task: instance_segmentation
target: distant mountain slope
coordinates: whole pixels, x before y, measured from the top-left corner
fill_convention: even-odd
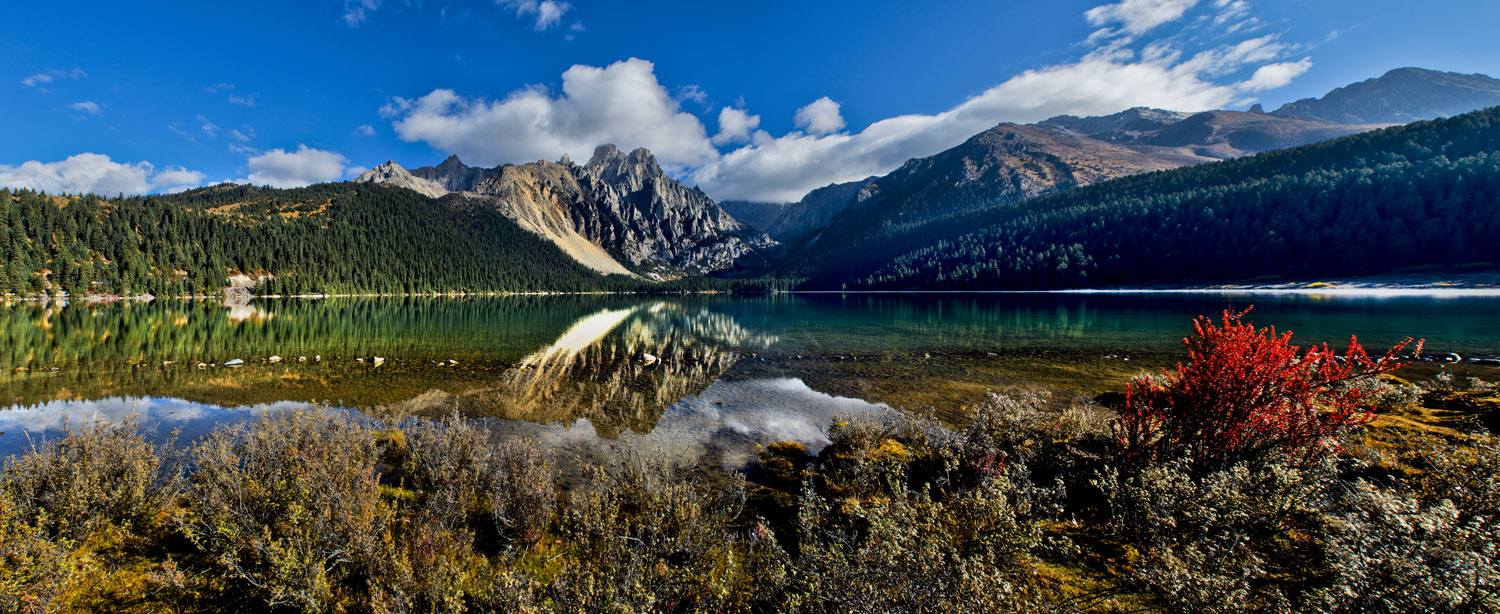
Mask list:
[[[788,205],[767,230],[772,237],[784,242],[799,238],[823,226],[847,207],[849,203],[858,201],[860,192],[877,178],[872,176],[862,180],[825,186],[811,191],[799,202]]]
[[[573,219],[574,211],[584,192],[568,166],[544,161],[524,165],[504,166],[487,175],[469,192],[462,192],[467,198],[494,207],[526,229],[548,240],[579,262],[595,270],[609,274],[632,274],[603,247],[578,232]]]
[[[1278,115],[1314,118],[1343,123],[1402,123],[1456,115],[1479,109],[1500,105],[1500,80],[1481,74],[1464,74],[1407,67],[1392,70],[1381,76],[1332,90],[1321,98],[1309,98],[1286,104],[1272,113]]]
[[[1086,135],[1113,143],[1129,142],[1147,134],[1152,134],[1171,126],[1187,118],[1190,114],[1181,112],[1141,107],[1135,107],[1112,115],[1089,117],[1080,117],[1068,115],[1056,116],[1037,123],[1041,125],[1055,127]]]
[[[859,187],[853,199],[824,225],[808,233],[793,245],[792,267],[807,266],[823,269],[837,262],[849,267],[880,254],[882,247],[870,241],[895,229],[978,208],[1010,204],[1052,192],[1131,174],[1182,166],[1181,154],[1160,155],[1134,150],[1048,126],[1003,124],[973,137],[961,145],[931,157],[911,160],[893,172]]]
[[[662,170],[650,152],[640,148],[625,155],[612,145],[600,146],[588,163],[580,167],[565,158],[557,163],[545,161],[487,169],[469,168],[454,155],[439,165],[406,171],[390,162],[362,175],[357,181],[384,183],[431,194],[435,191],[460,193],[473,202],[487,203],[528,230],[548,240],[581,263],[603,273],[627,273],[627,264],[657,279],[728,269],[743,259],[760,262],[759,250],[775,245],[769,237],[737,222],[708,196],[673,179]]]
[[[790,258],[820,257],[834,243],[860,240],[860,233],[847,234],[849,229],[874,224],[910,224],[930,217],[1005,201],[1014,201],[1089,183],[1088,177],[1105,178],[1127,174],[1134,163],[1141,171],[1199,164],[1328,140],[1447,112],[1460,113],[1500,104],[1496,80],[1482,75],[1459,75],[1419,69],[1397,69],[1382,77],[1336,90],[1323,99],[1310,99],[1287,105],[1273,114],[1264,113],[1258,104],[1248,112],[1218,110],[1193,114],[1140,107],[1101,117],[1058,116],[1039,122],[1030,128],[1051,130],[1075,137],[1071,142],[1031,131],[1034,158],[1056,154],[1057,181],[1029,166],[1025,156],[1010,160],[1015,177],[992,172],[989,178],[954,177],[946,168],[922,166],[950,153],[917,160],[852,192],[849,196],[815,198],[816,191],[800,202],[788,205],[781,219],[800,221],[790,225],[779,220],[767,230],[777,239],[790,244]],[[913,170],[932,173],[932,185],[952,185],[947,194],[937,192],[896,194],[888,187],[893,179],[915,174]],[[1083,151],[1101,173],[1084,168],[1071,169],[1071,152]],[[871,210],[865,204],[880,191],[882,206]],[[1031,175],[1030,187],[1020,187],[1013,178]],[[840,220],[838,213],[856,211],[861,218]],[[1084,181],[1068,181],[1063,174],[1075,170]],[[1160,165],[1140,165],[1140,160],[1150,160]],[[1114,146],[1087,145],[1087,140]],[[821,249],[806,249],[821,244]]]
[[[726,200],[717,202],[721,208],[739,222],[755,230],[767,233],[775,221],[788,207],[790,203],[777,203],[753,201]]]
[[[1009,206],[992,206],[868,238],[866,242],[905,252],[880,263],[814,272],[812,287],[890,289],[1028,289],[1148,283],[1232,281],[1270,275],[1304,277],[1385,273],[1408,267],[1500,263],[1500,170],[1500,107],[1443,120],[1416,123],[1245,158],[1118,179]]]

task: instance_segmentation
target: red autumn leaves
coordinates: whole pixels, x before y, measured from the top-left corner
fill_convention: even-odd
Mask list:
[[[1225,311],[1219,324],[1202,315],[1194,321],[1194,335],[1184,340],[1190,360],[1163,376],[1137,379],[1127,387],[1126,399],[1115,425],[1116,439],[1128,463],[1182,455],[1197,469],[1219,469],[1241,462],[1262,460],[1280,454],[1295,462],[1310,462],[1336,450],[1336,437],[1344,429],[1367,422],[1372,417],[1365,404],[1369,391],[1353,384],[1399,369],[1397,354],[1413,340],[1409,338],[1374,360],[1352,336],[1344,355],[1338,355],[1325,345],[1309,347],[1304,353],[1290,343],[1292,332],[1277,334],[1274,328],[1260,330],[1242,319],[1248,310],[1237,313]]]

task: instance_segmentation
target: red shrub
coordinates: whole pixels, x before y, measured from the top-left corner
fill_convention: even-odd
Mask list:
[[[1310,347],[1304,354],[1290,344],[1291,332],[1278,335],[1274,329],[1258,329],[1241,319],[1249,310],[1238,313],[1224,312],[1221,325],[1202,315],[1194,321],[1194,336],[1184,339],[1190,361],[1159,378],[1141,378],[1127,386],[1126,401],[1114,426],[1118,444],[1128,460],[1140,461],[1184,454],[1198,469],[1222,468],[1237,462],[1260,460],[1279,452],[1298,462],[1309,462],[1336,450],[1334,440],[1341,430],[1370,420],[1370,412],[1361,406],[1368,393],[1348,384],[1386,374],[1400,367],[1395,355],[1411,341],[1410,337],[1373,361],[1353,336],[1343,357],[1336,356],[1326,345]]]

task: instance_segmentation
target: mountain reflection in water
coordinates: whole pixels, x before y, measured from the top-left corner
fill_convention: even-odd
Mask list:
[[[300,407],[347,408],[392,424],[411,417],[471,416],[495,425],[497,432],[537,437],[562,450],[637,443],[734,465],[758,443],[789,438],[815,448],[832,413],[930,407],[939,419],[961,425],[966,409],[989,391],[1037,384],[1064,395],[1091,395],[1120,388],[1129,378],[1178,363],[1192,317],[1255,304],[1254,322],[1296,332],[1295,343],[1343,342],[1353,333],[1371,348],[1386,347],[1406,336],[1426,338],[1429,350],[1478,357],[1500,353],[1500,329],[1492,325],[1500,296],[1334,297],[1200,293],[1196,294],[814,295],[637,297],[617,296],[426,297],[258,301],[235,308],[203,301],[0,303],[0,409],[0,455],[24,449],[27,433],[50,433],[87,419],[116,420],[131,412],[188,440],[215,424]],[[1500,371],[1481,363],[1430,366],[1494,381]]]

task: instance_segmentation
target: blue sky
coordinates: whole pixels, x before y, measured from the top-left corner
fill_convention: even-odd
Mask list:
[[[346,178],[389,159],[410,167],[436,163],[451,152],[484,167],[568,155],[581,162],[601,142],[650,147],[667,170],[719,198],[794,200],[813,187],[889,171],[909,157],[931,155],[1001,121],[1033,121],[1061,113],[1102,114],[1142,104],[1188,111],[1279,104],[1406,66],[1500,75],[1500,3],[1489,0],[1413,3],[1390,0],[1186,0],[925,2],[591,2],[587,0],[309,0],[253,3],[23,3],[8,8],[7,32],[0,39],[1,183],[58,191],[147,192],[236,180],[287,186]]]

